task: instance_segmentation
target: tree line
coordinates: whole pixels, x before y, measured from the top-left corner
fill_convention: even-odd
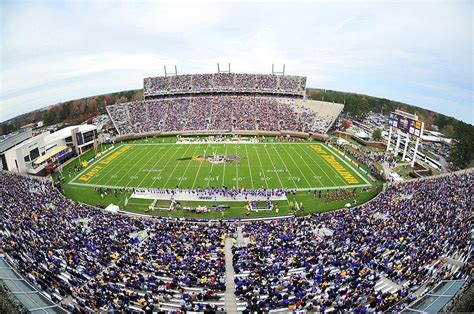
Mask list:
[[[56,104],[43,109],[36,110],[16,117],[0,124],[0,134],[3,135],[18,130],[21,126],[36,122],[43,121],[45,126],[53,125],[59,123],[63,123],[71,125],[78,124],[88,120],[94,116],[106,113],[105,107],[109,105],[131,101],[143,100],[143,91],[141,90],[132,90],[90,97],[68,101]]]
[[[398,109],[418,115],[420,119],[425,122],[426,127],[429,131],[435,125],[445,135],[454,138],[450,160],[456,168],[463,168],[473,165],[474,153],[474,126],[463,122],[451,117],[418,107],[387,99],[352,93],[318,89],[308,89],[307,93],[309,99],[340,103],[345,104],[344,113],[357,119],[363,119],[370,111],[385,114]],[[59,123],[78,124],[88,120],[94,116],[106,113],[105,106],[132,101],[143,100],[143,90],[139,89],[84,98],[63,102],[38,110],[21,115],[0,124],[0,135],[6,134],[18,130],[21,126],[41,121],[47,126]]]

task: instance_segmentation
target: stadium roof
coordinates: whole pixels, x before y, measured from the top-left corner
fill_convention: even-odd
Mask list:
[[[461,288],[464,284],[466,280],[447,280],[441,282],[427,294],[406,308],[402,313],[414,313],[412,312],[434,313],[439,312],[453,297]]]
[[[31,313],[66,313],[66,311],[56,304],[49,300],[42,294],[33,287],[18,274],[13,269],[6,261],[4,257],[0,256],[0,279],[7,287],[11,294],[13,294],[18,301]]]
[[[60,146],[53,148],[51,151],[46,154],[39,157],[38,158],[38,159],[33,163],[37,165],[42,163],[55,155],[68,148],[67,146]]]
[[[69,126],[59,130],[46,136],[45,138],[45,142],[51,142],[71,136],[71,131],[76,128],[79,128],[79,132],[87,132],[97,128],[96,127],[96,126],[88,124],[82,124],[84,125],[79,125]]]

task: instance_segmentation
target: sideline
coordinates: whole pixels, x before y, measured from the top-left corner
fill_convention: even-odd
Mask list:
[[[71,180],[66,184],[73,184],[75,180],[82,175],[87,170],[100,161],[105,157],[107,156],[121,147],[126,144],[121,144],[119,145],[111,150],[110,150],[105,154],[98,159],[94,161],[86,167],[81,171]]]

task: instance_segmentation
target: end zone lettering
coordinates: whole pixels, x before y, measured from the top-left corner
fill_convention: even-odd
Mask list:
[[[103,160],[98,163],[102,164],[108,164],[120,155],[132,147],[129,145],[123,147],[109,156]]]
[[[349,172],[338,162],[334,156],[326,155],[322,156],[338,173],[338,174],[342,176],[347,183],[352,184],[356,184],[360,182]]]
[[[102,166],[97,166],[85,174],[80,177],[80,180],[83,181],[87,181],[91,178],[103,168]]]
[[[326,151],[320,146],[322,145],[310,145],[312,149],[323,157],[339,175],[343,177],[346,182],[350,184],[356,184],[360,182],[348,171],[340,164],[334,156],[330,155],[328,155]]]

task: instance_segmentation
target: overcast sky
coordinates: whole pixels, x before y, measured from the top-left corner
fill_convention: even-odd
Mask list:
[[[20,1],[10,2],[0,0],[0,62],[0,122],[21,114],[59,102],[106,93],[141,88],[143,77],[163,75],[163,65],[178,67],[178,74],[217,72],[216,63],[231,63],[232,72],[270,73],[272,62],[277,66],[286,64],[286,73],[308,76],[307,86],[360,93],[397,100],[453,116],[470,123],[474,123],[473,80],[473,9],[473,1],[340,1],[324,1],[292,3],[244,2],[173,4],[169,3],[92,1]]]

